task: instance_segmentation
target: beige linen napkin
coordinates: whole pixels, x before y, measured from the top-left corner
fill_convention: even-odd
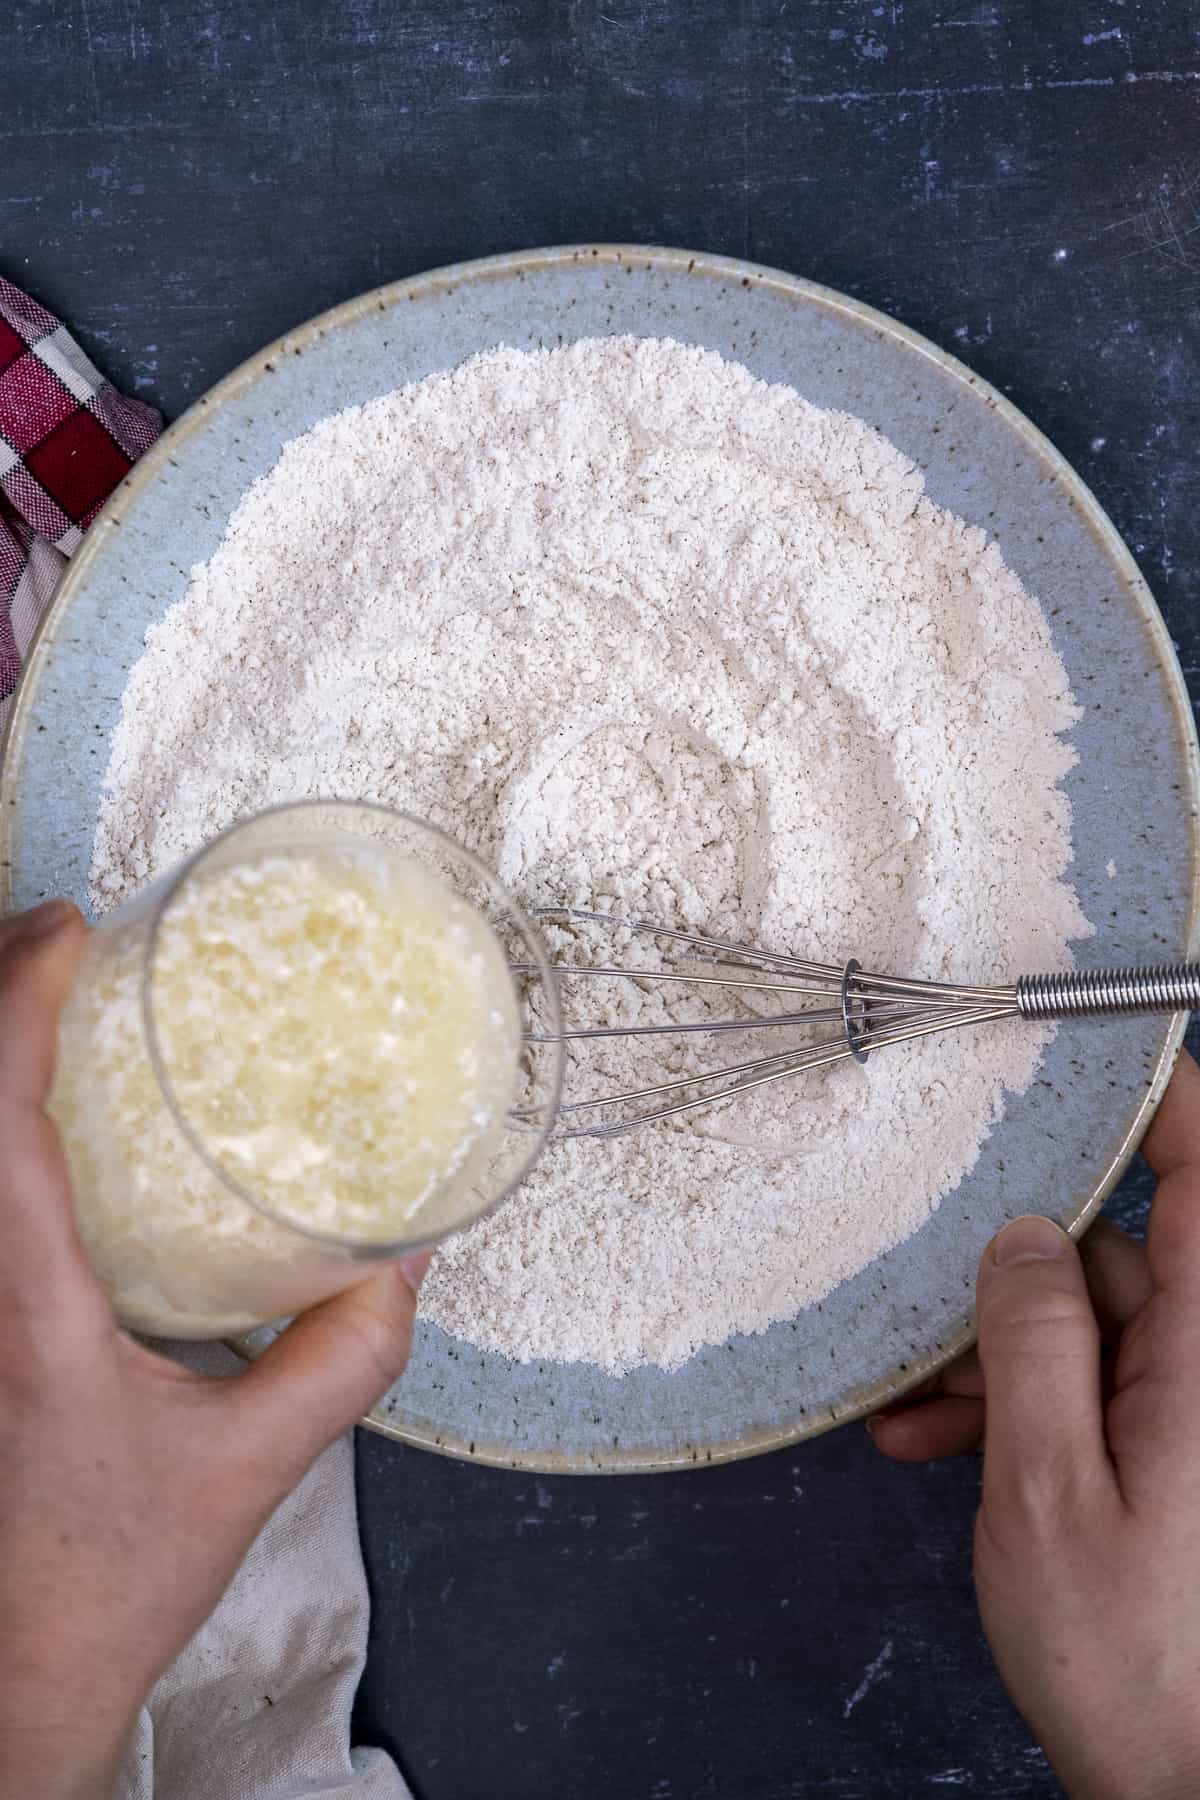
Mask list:
[[[352,1750],[350,1743],[351,1708],[366,1656],[368,1597],[357,1532],[351,1440],[348,1435],[331,1446],[264,1527],[216,1611],[157,1685],[140,1715],[117,1792],[118,1800],[328,1800],[410,1800],[409,1791],[390,1758],[380,1750]],[[220,1345],[167,1346],[176,1358],[207,1373],[235,1374],[240,1361]]]

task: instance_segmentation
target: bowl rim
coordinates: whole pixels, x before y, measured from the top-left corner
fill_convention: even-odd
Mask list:
[[[11,906],[11,871],[5,848],[16,801],[13,768],[28,725],[38,675],[69,606],[97,555],[141,493],[170,462],[175,448],[204,427],[210,415],[251,387],[284,355],[296,354],[367,314],[452,293],[456,288],[582,264],[637,268],[764,290],[796,306],[813,306],[887,338],[971,389],[998,414],[1058,484],[1122,579],[1163,673],[1186,768],[1193,851],[1186,956],[1200,948],[1200,750],[1191,703],[1174,645],[1147,582],[1107,512],[1067,459],[1013,402],[956,357],[892,316],[839,290],[748,259],[664,246],[599,241],[531,248],[453,263],[383,284],[338,303],[286,332],[236,366],[171,423],[114,491],[75,552],[34,635],[0,742],[0,912]],[[751,1428],[737,1438],[665,1452],[615,1446],[601,1452],[546,1451],[515,1454],[503,1444],[468,1439],[413,1421],[398,1423],[377,1408],[362,1423],[383,1436],[462,1460],[541,1474],[643,1474],[725,1463],[793,1445],[881,1408],[949,1364],[975,1341],[970,1325],[944,1338],[940,1346],[849,1390],[842,1403],[815,1411],[789,1426]],[[1075,1238],[1086,1230],[1125,1171],[1162,1097],[1183,1043],[1187,1014],[1174,1014],[1139,1107],[1090,1198],[1076,1209],[1067,1227]]]

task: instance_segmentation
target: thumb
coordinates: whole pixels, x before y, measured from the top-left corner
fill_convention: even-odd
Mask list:
[[[52,901],[27,913],[0,921],[0,1106],[42,1107],[52,1080],[59,1013],[77,969],[84,932],[83,921],[75,908],[65,901]]]
[[[985,1379],[986,1411],[983,1505],[993,1519],[1015,1515],[1020,1524],[1056,1511],[1081,1493],[1093,1494],[1100,1488],[1115,1492],[1115,1480],[1104,1441],[1100,1367],[1100,1336],[1078,1251],[1064,1230],[1047,1218],[1031,1215],[1016,1219],[995,1238],[981,1259],[977,1294],[978,1349]]]
[[[0,1218],[5,1248],[0,1263],[0,1329],[44,1336],[49,1327],[60,1337],[111,1329],[111,1317],[93,1277],[76,1232],[67,1167],[56,1130],[43,1109],[53,1075],[59,1012],[79,964],[84,928],[80,915],[66,902],[54,902],[16,918],[0,921]]]
[[[403,1372],[410,1350],[418,1290],[432,1255],[421,1252],[380,1268],[375,1274],[301,1314],[239,1380],[219,1383],[219,1402],[225,1407],[231,1442],[269,1444],[272,1470],[287,1491],[327,1445],[360,1418]]]

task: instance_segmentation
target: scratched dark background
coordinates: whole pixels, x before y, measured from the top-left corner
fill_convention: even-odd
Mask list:
[[[1200,25],[1195,8],[1168,0],[955,0],[855,5],[846,0],[336,0],[10,0],[0,50],[0,268],[64,314],[112,377],[176,415],[228,367],[288,326],[378,281],[489,251],[593,237],[696,246],[777,264],[870,300],[962,356],[1030,413],[1089,480],[1142,561],[1194,682],[1199,672],[1197,448],[1200,443]],[[968,1462],[914,1472],[886,1467],[854,1426],[811,1445],[705,1474],[618,1480],[535,1479],[458,1465],[363,1437],[359,1497],[376,1610],[358,1732],[392,1747],[422,1800],[793,1800],[898,1800],[949,1789],[1006,1800],[1058,1791],[993,1675],[973,1610],[968,1549],[978,1470]],[[1124,1187],[1115,1210],[1136,1224],[1148,1193],[1143,1173]]]

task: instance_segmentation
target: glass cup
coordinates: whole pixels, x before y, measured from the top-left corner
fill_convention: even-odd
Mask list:
[[[117,1313],[126,1325],[152,1335],[225,1337],[290,1315],[363,1278],[372,1263],[427,1249],[501,1205],[527,1173],[550,1133],[558,1105],[563,1055],[556,981],[537,933],[519,905],[476,857],[428,823],[361,802],[320,801],[283,805],[235,824],[178,869],[102,919],[86,940],[79,974],[63,1012],[56,1077],[50,1103],[70,1164],[81,1238]],[[512,970],[522,1040],[514,1099],[470,1185],[460,1191],[447,1182],[441,1207],[422,1204],[421,1214],[437,1213],[438,1229],[387,1241],[314,1229],[255,1192],[242,1167],[231,1169],[179,1096],[163,1055],[164,1012],[156,959],[164,922],[204,877],[307,850],[335,868],[338,858],[401,876],[417,863],[482,915]]]

